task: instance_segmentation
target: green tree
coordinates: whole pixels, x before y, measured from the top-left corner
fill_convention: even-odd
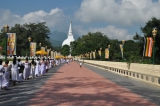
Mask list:
[[[156,42],[155,40],[155,58],[156,56],[155,60],[156,58],[155,62],[158,63],[160,63],[159,59],[160,61],[160,40],[159,42],[160,36],[160,19],[156,19],[154,16],[152,19],[145,23],[147,24],[145,26],[141,28],[141,30],[144,34],[144,37],[153,37],[152,32],[153,28],[155,28],[156,27],[158,31],[158,32],[155,38]]]
[[[46,24],[46,22],[42,22],[40,23],[30,23],[28,24],[26,23],[22,25],[18,24],[15,24],[15,26],[10,28],[9,33],[16,33],[17,42],[16,46],[17,50],[16,48],[16,54],[19,56],[23,56],[27,54],[25,53],[28,53],[29,48],[29,44],[28,37],[31,37],[32,38],[31,42],[36,42],[37,44],[37,49],[39,50],[40,48],[39,43],[41,42],[42,45],[40,46],[49,48],[53,49],[51,42],[49,41],[49,37],[48,35],[50,34],[50,30]],[[5,47],[5,33],[2,28],[2,33],[0,33],[0,44],[3,48]],[[3,52],[2,52],[4,55],[4,50],[6,49],[3,49]]]
[[[85,54],[89,52],[97,50],[98,51],[100,47],[105,48],[109,43],[109,38],[105,35],[104,35],[100,32],[92,33],[90,32],[86,35],[84,35],[80,38],[79,38],[75,41],[71,43],[72,54],[75,55],[80,55]]]
[[[70,53],[70,49],[69,45],[64,45],[61,49],[61,54],[64,56],[68,56]]]

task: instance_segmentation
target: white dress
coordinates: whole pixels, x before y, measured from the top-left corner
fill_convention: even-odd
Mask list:
[[[25,79],[29,78],[29,76],[30,70],[28,69],[30,69],[29,64],[29,62],[25,62],[24,65],[23,78]]]
[[[19,73],[19,81],[22,81],[23,79],[23,73]],[[22,62],[18,62],[18,63],[20,66],[23,65]],[[20,69],[20,67],[17,68]]]
[[[35,65],[31,63],[30,76],[30,77],[34,77],[35,75]]]
[[[10,73],[9,72],[11,68],[10,66],[6,66],[8,67],[4,67],[5,72],[3,76],[2,87],[4,87],[8,88],[9,86],[9,77]]]
[[[3,79],[4,81],[3,75],[4,69],[3,65],[0,65],[0,89],[3,85]]]
[[[42,62],[40,67],[41,71],[41,75],[44,75],[46,72],[46,66],[45,62],[46,61]]]
[[[18,62],[15,63],[17,64],[13,64],[12,62],[11,67],[11,71],[12,81],[19,81],[19,73],[18,66]]]
[[[40,72],[40,61],[36,61],[35,73],[35,77],[36,75],[39,76]]]

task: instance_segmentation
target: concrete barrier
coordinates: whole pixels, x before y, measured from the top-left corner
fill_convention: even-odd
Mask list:
[[[103,68],[109,71],[111,71],[115,73],[130,77],[135,78],[139,80],[154,84],[160,86],[160,65],[144,64],[135,63],[131,63],[130,68],[129,70],[127,67],[127,63],[123,62],[117,62],[103,61],[87,60],[79,60],[82,61],[85,63],[95,66]]]

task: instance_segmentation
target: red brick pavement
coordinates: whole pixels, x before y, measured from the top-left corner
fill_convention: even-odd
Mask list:
[[[93,72],[85,67],[79,68],[79,64],[75,63],[77,62],[73,62],[68,65],[66,64],[59,69],[56,74],[53,75],[45,84],[35,95],[35,96],[28,101],[28,105],[31,106],[155,106],[155,104],[148,101],[148,100],[144,99],[138,95],[131,92],[125,88],[114,83]]]

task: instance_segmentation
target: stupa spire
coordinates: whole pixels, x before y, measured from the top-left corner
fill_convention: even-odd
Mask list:
[[[72,31],[72,22],[70,22],[69,33],[68,31],[68,36],[73,36]]]

